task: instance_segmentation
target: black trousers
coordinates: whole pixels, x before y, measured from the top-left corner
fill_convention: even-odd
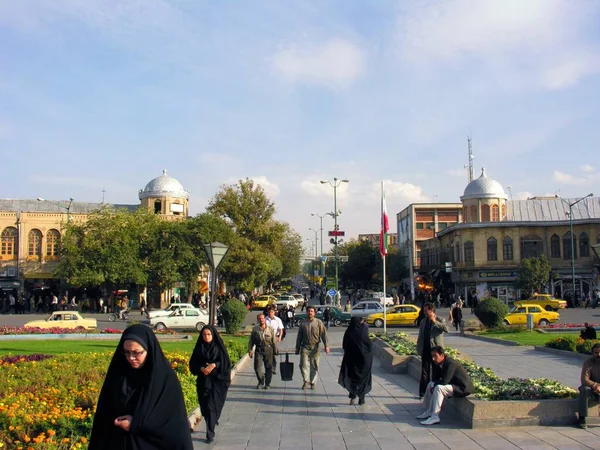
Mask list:
[[[579,389],[578,406],[579,418],[584,418],[587,416],[589,405],[590,400],[596,403],[600,401],[600,396],[593,391],[590,387],[586,386],[580,386]]]
[[[421,357],[422,362],[421,375],[419,385],[419,397],[424,397],[425,393],[430,380],[431,366],[432,362],[431,355],[431,351],[426,351]]]

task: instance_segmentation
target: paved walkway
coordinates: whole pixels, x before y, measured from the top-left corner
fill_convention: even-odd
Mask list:
[[[295,365],[294,382],[282,382],[279,376],[274,377],[271,391],[256,390],[256,381],[251,362],[243,368],[232,383],[215,442],[209,446],[204,443],[205,433],[204,422],[193,435],[195,449],[208,448],[222,450],[338,450],[433,449],[579,449],[600,448],[600,427],[591,426],[587,431],[571,427],[520,427],[486,430],[461,429],[458,424],[445,420],[441,424],[428,428],[421,426],[414,417],[420,413],[422,408],[415,394],[418,388],[416,381],[405,375],[395,375],[382,371],[376,362],[373,371],[373,389],[363,407],[348,405],[347,392],[336,383],[342,356],[340,345],[342,332],[330,332],[333,350],[329,356],[322,356],[319,382],[315,391],[302,391],[297,356],[293,358]],[[521,376],[519,371],[538,370],[551,355],[537,352],[530,354],[517,347],[506,347],[448,335],[447,345],[454,346],[466,353],[467,348],[473,353],[472,357],[479,364],[504,370],[512,376]],[[283,347],[294,346],[296,330],[289,332]],[[527,366],[520,367],[525,359],[532,360]],[[578,378],[579,369],[573,366],[572,370]],[[571,376],[566,366],[564,376]]]

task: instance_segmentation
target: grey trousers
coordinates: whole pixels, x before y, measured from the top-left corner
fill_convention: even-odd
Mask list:
[[[308,382],[312,384],[316,383],[318,373],[320,354],[319,346],[317,344],[312,350],[301,347],[300,357],[301,355],[300,364],[300,368],[302,376],[304,382]]]
[[[256,350],[254,356],[254,367],[256,376],[259,384],[263,384],[267,386],[270,386],[272,378],[273,360],[273,351],[271,347],[266,347],[262,350]]]
[[[589,405],[590,399],[596,403],[600,401],[600,396],[593,391],[590,387],[586,386],[580,386],[579,389],[578,405],[579,417],[583,418],[587,416]]]

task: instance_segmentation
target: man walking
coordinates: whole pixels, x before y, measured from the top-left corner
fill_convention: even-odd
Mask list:
[[[430,425],[439,424],[440,420],[439,416],[444,400],[449,397],[465,397],[469,395],[473,392],[474,388],[471,380],[465,369],[456,361],[445,355],[444,347],[436,346],[431,349],[431,356],[433,363],[433,369],[432,380],[427,387],[423,403],[426,409],[423,413],[416,417],[418,419],[426,419],[421,422],[422,425]]]
[[[269,307],[268,312],[266,319],[266,324],[272,327],[275,333],[275,345],[273,355],[273,365],[272,373],[275,374],[277,373],[277,363],[276,356],[278,353],[278,346],[279,342],[283,339],[283,334],[284,328],[283,323],[281,319],[275,315],[275,311],[274,307]]]
[[[417,349],[418,353],[421,357],[422,363],[422,368],[419,389],[419,397],[421,398],[425,394],[426,388],[430,380],[430,375],[432,359],[431,358],[431,348],[438,346],[443,346],[443,333],[448,332],[449,329],[444,319],[435,315],[435,308],[432,303],[428,302],[423,305],[423,318],[420,322],[419,327],[419,332],[417,342]]]
[[[258,381],[257,390],[262,387],[266,390],[270,389],[270,385],[272,377],[273,358],[276,342],[275,333],[272,327],[267,324],[264,314],[257,315],[258,324],[253,328],[248,345],[248,354],[250,358],[254,357],[254,365],[255,373]]]
[[[578,424],[580,428],[587,429],[586,419],[590,398],[596,402],[600,401],[600,343],[596,343],[592,348],[592,356],[584,361],[581,374],[581,385],[579,388],[579,398],[578,402],[579,406],[579,419]]]
[[[300,363],[300,367],[303,379],[302,389],[304,390],[309,387],[314,390],[318,372],[320,353],[319,346],[319,342],[322,341],[324,345],[326,354],[329,354],[330,350],[328,343],[326,330],[323,322],[315,317],[316,311],[315,306],[307,306],[307,319],[299,326],[296,344],[296,354],[301,356]]]

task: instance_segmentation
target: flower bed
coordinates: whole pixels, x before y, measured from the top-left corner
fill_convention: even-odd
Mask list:
[[[581,329],[585,328],[585,324],[560,323],[555,323],[549,325],[545,327],[546,329],[565,328],[577,328]],[[600,327],[600,325],[589,323],[592,327]]]
[[[39,334],[122,334],[123,330],[108,328],[101,330],[97,329],[91,330],[86,330],[82,328],[75,329],[69,328],[51,327],[53,328],[26,327],[22,327],[0,326],[0,335],[16,335]],[[168,329],[159,331],[154,329],[155,334],[166,335],[172,335],[177,334],[174,330]]]
[[[489,369],[479,366],[471,361],[460,358],[457,351],[446,347],[446,353],[461,363],[471,378],[475,389],[474,396],[481,400],[535,400],[557,398],[576,398],[578,394],[576,390],[562,385],[557,381],[544,378],[532,379],[510,378],[505,380],[498,377]],[[375,335],[386,342],[400,355],[417,355],[416,343],[408,338],[405,333],[397,333],[393,335]]]
[[[0,448],[44,450],[63,450],[87,447],[97,400],[113,352],[105,353],[84,353],[53,356],[43,355],[9,355],[0,359]],[[190,355],[178,353],[164,352],[176,372],[181,384],[187,410],[192,411],[197,405],[197,397],[194,376],[189,373],[188,363]],[[233,364],[246,352],[241,344],[231,341],[225,341]]]
[[[578,336],[566,336],[568,337],[563,337],[552,340],[546,343],[545,347],[561,350],[579,353],[589,355],[591,355],[592,346],[599,342],[597,339],[591,340],[585,340]]]

